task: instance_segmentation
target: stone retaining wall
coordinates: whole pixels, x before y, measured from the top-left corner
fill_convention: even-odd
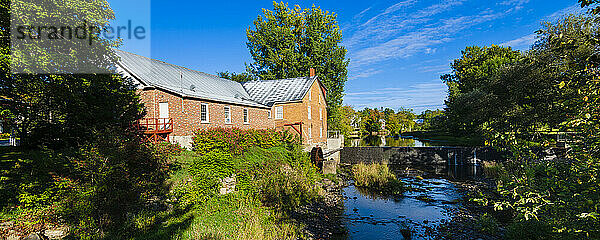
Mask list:
[[[486,161],[502,161],[502,154],[491,148],[446,147],[345,147],[341,152],[341,163],[347,164],[368,163],[381,163],[395,165],[423,165],[470,164],[474,163],[474,159]]]

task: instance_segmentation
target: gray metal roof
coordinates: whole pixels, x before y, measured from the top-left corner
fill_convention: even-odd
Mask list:
[[[163,89],[185,97],[190,97],[248,106],[263,107],[267,107],[253,99],[240,83],[233,81],[221,78],[217,76],[197,71],[163,62],[120,50],[114,50],[120,59],[118,65],[126,72],[125,74],[131,76],[140,82],[145,87],[153,87]]]
[[[284,103],[288,102],[301,101],[307,93],[312,85],[317,79],[317,77],[303,77],[299,78],[295,78],[274,80],[268,80],[252,81],[243,83],[244,87],[251,97],[251,98],[260,103],[268,106],[272,106],[277,103]]]

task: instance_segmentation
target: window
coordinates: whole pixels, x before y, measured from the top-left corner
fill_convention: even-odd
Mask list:
[[[224,111],[225,123],[227,124],[231,124],[231,116],[230,107],[224,107]]]
[[[312,101],[312,92],[313,91],[309,90],[309,101]]]
[[[323,136],[323,127],[321,127],[320,130],[320,134],[319,135],[321,139]]]
[[[307,108],[308,114],[308,118],[310,121],[312,116],[310,115],[312,115],[311,112],[311,106],[308,106]]]
[[[319,109],[319,116],[320,120],[323,120],[322,109]]]
[[[271,119],[272,117],[272,115],[271,110],[267,110],[268,118]]]
[[[321,104],[321,96],[319,93],[318,98],[318,103]]]
[[[275,119],[283,119],[283,107],[281,106],[277,107],[275,109]]]
[[[201,123],[209,123],[209,119],[208,104],[201,104]]]
[[[312,127],[309,126],[308,131],[308,138],[311,139],[312,139]]]
[[[249,114],[248,109],[243,109],[243,119],[245,124],[248,124],[249,122]]]

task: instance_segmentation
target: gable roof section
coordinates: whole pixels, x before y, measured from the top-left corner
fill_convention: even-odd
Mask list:
[[[243,83],[244,87],[250,96],[256,101],[264,105],[271,106],[278,103],[286,103],[300,101],[303,99],[308,92],[315,81],[318,81],[318,77],[306,77],[272,80],[268,80],[252,81]]]
[[[184,97],[196,98],[234,104],[264,108],[268,107],[252,99],[240,83],[222,78],[209,74],[193,70],[183,67],[152,59],[131,53],[119,50],[114,50],[120,59],[118,65],[126,74],[131,76],[137,80],[145,87],[152,87],[162,89]]]

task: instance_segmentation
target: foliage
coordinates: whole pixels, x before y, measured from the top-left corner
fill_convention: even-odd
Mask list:
[[[263,16],[258,16],[254,23],[254,29],[248,27],[247,34],[248,41],[247,45],[254,61],[247,67],[247,71],[263,80],[302,77],[307,76],[310,68],[315,68],[319,78],[327,90],[328,118],[330,129],[338,130],[339,116],[336,108],[341,108],[344,85],[347,79],[347,67],[349,62],[345,57],[347,50],[341,45],[342,35],[336,19],[336,14],[325,11],[313,5],[312,8],[302,9],[298,5],[290,9],[286,3],[273,2],[273,10],[263,9]]]
[[[28,219],[28,221],[19,221],[19,228],[25,232],[42,230],[46,225],[57,224],[66,224],[72,228],[74,236],[85,239],[94,239],[111,232],[115,233],[125,231],[122,224],[127,222],[127,214],[144,210],[145,200],[152,196],[161,194],[163,181],[166,174],[163,160],[151,155],[152,150],[147,146],[123,139],[114,143],[114,137],[99,140],[96,144],[70,151],[59,151],[51,150],[31,151],[20,155],[12,164],[12,168],[3,177],[3,190],[14,191],[4,204],[19,212],[15,219]],[[45,224],[29,225],[33,218]]]
[[[356,186],[368,188],[381,192],[385,193],[394,194],[394,195],[403,193],[405,189],[403,182],[397,179],[395,175],[390,171],[387,165],[383,164],[378,164],[374,163],[369,165],[362,163],[360,163],[352,166],[352,171],[353,177],[355,181]]]
[[[295,239],[301,236],[301,226],[286,220],[301,206],[312,203],[319,199],[316,181],[320,179],[317,168],[312,164],[307,154],[301,151],[299,144],[295,138],[286,140],[288,134],[265,131],[215,128],[198,131],[195,140],[195,152],[188,152],[177,158],[182,168],[175,173],[172,180],[173,196],[178,199],[182,208],[191,207],[195,215],[190,221],[191,227],[182,232],[170,234],[164,233],[166,239],[175,234],[182,239],[192,239],[208,237],[218,237],[228,239]],[[233,176],[236,180],[236,192],[220,196],[218,191],[221,186],[221,179]],[[244,147],[234,145],[237,144],[248,144]]]
[[[467,47],[462,53],[462,57],[454,61],[451,65],[453,73],[444,75],[440,78],[448,85],[449,95],[446,104],[446,109],[445,114],[448,119],[449,130],[457,134],[468,135],[475,133],[481,135],[484,127],[488,122],[496,120],[504,111],[501,107],[511,107],[510,95],[529,87],[531,85],[523,85],[520,89],[515,89],[511,93],[507,87],[507,79],[501,78],[496,78],[495,74],[504,69],[506,65],[516,62],[521,56],[520,52],[512,50],[510,47],[502,47],[494,45],[490,47]],[[497,103],[503,100],[503,104]]]
[[[557,239],[552,232],[552,228],[547,224],[543,222],[535,220],[530,220],[528,221],[520,221],[514,222],[509,225],[507,229],[505,238],[508,240],[544,240]]]
[[[421,113],[417,118],[422,120],[422,123],[420,123],[419,128],[420,130],[433,131],[444,131],[448,128],[446,126],[447,122],[446,118],[445,111],[441,110],[437,109],[439,110],[427,110]]]
[[[383,113],[377,109],[372,109],[366,108],[361,111],[360,110],[361,125],[361,129],[363,134],[371,135],[374,132],[378,132],[382,130],[382,124],[381,120],[385,120],[383,118]]]
[[[114,64],[115,56],[111,49],[119,43],[98,37],[92,46],[79,41],[71,41],[72,46],[68,49],[54,48],[46,48],[35,41],[9,50],[10,44],[8,15],[2,15],[2,41],[0,45],[0,69],[2,76],[0,80],[0,96],[8,99],[5,109],[21,121],[16,130],[22,144],[33,147],[48,147],[54,149],[82,146],[93,142],[97,135],[108,128],[126,129],[141,116],[141,108],[133,84],[117,75],[107,74],[63,74],[59,75],[41,74],[10,74],[11,66],[18,65],[24,67],[26,72],[41,69],[50,72],[62,69],[64,64],[96,63],[102,72],[109,70]],[[13,13],[12,24],[21,25],[37,21],[52,22],[59,26],[79,26],[85,21],[88,26],[94,26],[101,30],[115,17],[107,1],[79,2],[80,1],[32,3],[28,1],[17,0],[11,2],[3,0],[0,6],[3,13]],[[78,66],[68,66],[73,69]],[[11,6],[16,8],[8,10]]]
[[[590,13],[596,14],[600,14],[600,6],[598,6],[600,3],[600,1],[598,0],[578,0],[582,8],[585,7],[594,6],[590,9]]]
[[[596,51],[600,45],[596,37],[600,35],[598,18],[590,15],[572,15],[553,23],[544,23],[544,28],[538,31],[538,40],[532,49],[511,59],[508,48],[477,61],[478,65],[455,69],[457,73],[468,70],[464,75],[470,80],[469,73],[476,73],[480,62],[503,63],[489,69],[469,84],[450,78],[450,86],[460,90],[457,95],[470,94],[466,101],[459,102],[460,96],[453,99],[451,90],[449,109],[455,104],[463,109],[478,110],[479,116],[472,116],[470,112],[448,111],[449,117],[464,118],[468,124],[462,124],[463,129],[476,128],[486,139],[487,143],[510,151],[512,155],[497,173],[498,192],[502,198],[490,200],[496,210],[509,210],[513,212],[515,224],[508,230],[507,237],[517,239],[565,239],[600,238],[600,225],[598,207],[600,200],[600,182],[597,177],[600,172],[599,140],[600,120],[599,114],[600,78],[598,73],[599,59]],[[572,149],[558,159],[544,160],[538,152],[553,146],[556,140],[549,137],[544,132],[573,131],[573,137],[569,139]],[[454,74],[462,81],[461,74]],[[466,54],[463,59],[470,60]],[[530,228],[539,225],[537,229]]]
[[[228,152],[235,155],[241,154],[248,149],[253,147],[268,148],[276,146],[283,146],[289,149],[300,143],[296,135],[287,132],[283,132],[272,130],[244,130],[237,128],[211,128],[209,129],[201,129],[196,132],[193,138],[193,147],[195,152],[201,155],[214,151],[219,151]]]
[[[219,77],[227,79],[234,81],[243,83],[244,82],[254,81],[258,80],[258,78],[247,72],[242,73],[238,73],[225,71],[226,72],[219,72],[217,73]]]
[[[475,223],[475,226],[478,230],[492,235],[497,233],[499,226],[499,225],[495,218],[489,214],[485,213],[477,219]]]

